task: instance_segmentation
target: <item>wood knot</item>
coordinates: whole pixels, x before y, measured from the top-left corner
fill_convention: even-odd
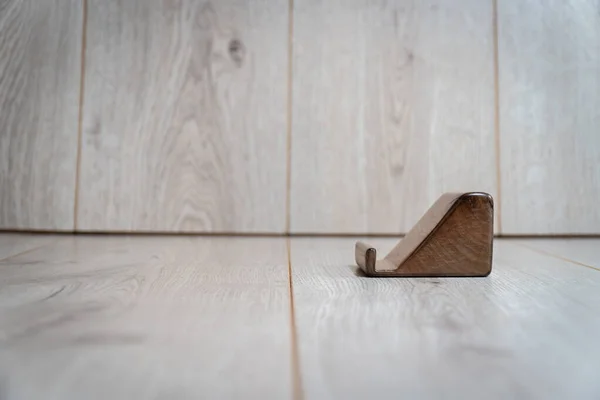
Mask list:
[[[237,67],[241,67],[244,57],[245,53],[245,49],[243,44],[240,40],[236,39],[232,39],[229,43],[228,50],[230,56],[233,61]]]

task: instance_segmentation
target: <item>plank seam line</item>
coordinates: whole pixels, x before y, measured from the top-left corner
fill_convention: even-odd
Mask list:
[[[509,242],[514,244],[528,249],[541,254],[559,259],[570,263],[589,268],[595,270],[600,271],[600,268],[599,268],[592,266],[573,260],[564,257],[556,254],[552,253],[539,249],[520,243],[516,242]]]
[[[286,136],[287,140],[286,145],[286,203],[285,230],[286,234],[290,232],[291,228],[291,183],[292,175],[291,171],[292,165],[291,161],[292,151],[292,130],[293,106],[292,107],[293,98],[293,18],[294,0],[289,0],[288,7],[288,52],[287,56],[288,60],[287,89],[287,115]]]
[[[292,266],[291,259],[291,246],[290,239],[286,238],[286,245],[288,261],[288,276],[289,286],[290,308],[290,321],[291,343],[291,361],[292,379],[293,391],[292,396],[293,400],[300,400],[304,399],[302,384],[302,380],[300,372],[300,362],[298,346],[297,331],[295,311],[295,306],[293,286]]]
[[[85,54],[86,56],[87,38],[87,18],[88,14],[87,5],[88,7],[87,0],[82,0],[83,4],[82,39],[81,50],[80,69],[81,67],[80,76],[79,111],[78,118],[78,130],[76,163],[75,178],[74,209],[73,230],[77,232],[78,226],[79,202],[81,166],[82,138],[83,116],[84,100],[86,65]]]
[[[499,68],[498,18],[498,7],[497,0],[493,0],[493,11],[492,15],[493,25],[493,38],[494,78],[494,141],[496,161],[496,187],[498,200],[495,206],[497,210],[497,217],[498,233],[502,233],[502,214],[501,206],[502,202],[501,185],[501,167],[500,130],[500,99]]]
[[[280,237],[301,238],[305,237],[324,238],[395,238],[400,239],[406,236],[404,233],[371,233],[365,232],[351,233],[335,232],[327,233],[323,232],[319,233],[312,232],[295,232],[287,233],[263,231],[265,232],[223,231],[168,231],[158,230],[154,231],[146,230],[83,230],[79,229],[75,233],[72,229],[66,230],[40,229],[5,227],[0,227],[0,233],[14,233],[40,235],[44,234],[61,235],[90,235],[105,236],[109,235],[122,236],[176,236],[221,237],[225,236],[236,237]],[[531,239],[538,238],[555,239],[600,238],[600,234],[495,234],[493,238],[500,239]]]

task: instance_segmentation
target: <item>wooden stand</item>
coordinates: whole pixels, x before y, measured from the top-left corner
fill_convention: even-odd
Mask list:
[[[396,247],[382,260],[376,260],[376,249],[364,243],[357,242],[355,248],[355,261],[368,276],[387,277],[481,277],[490,275],[492,264],[493,226],[493,199],[488,193],[449,193],[442,195]]]

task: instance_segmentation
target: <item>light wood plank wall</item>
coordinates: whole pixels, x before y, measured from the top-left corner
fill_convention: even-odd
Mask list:
[[[0,227],[7,229],[22,229],[35,228],[51,230],[72,230],[74,219],[74,195],[76,176],[77,132],[80,89],[82,24],[82,4],[80,0],[0,0]]]
[[[600,2],[596,0],[563,1],[553,0],[504,1],[498,0],[499,30],[499,69],[501,168],[503,228],[506,233],[600,233],[600,209],[598,205],[600,197]]]
[[[41,4],[33,0],[8,0],[0,3],[0,228],[94,231],[326,233],[405,233],[443,191],[486,190],[496,198],[496,232],[510,234],[600,233],[600,212],[595,204],[600,192],[600,7],[597,1],[432,0],[292,0],[261,1],[53,0]]]
[[[496,196],[496,168],[494,140],[494,84],[493,9],[491,1],[463,0],[459,4],[452,0],[336,0],[297,0],[294,15],[294,48],[291,207],[291,230],[301,232],[371,232],[392,233],[407,232],[438,197],[446,191],[486,191]]]
[[[77,228],[82,230],[153,231],[268,232],[285,232],[286,150],[286,100],[288,0],[260,1],[231,0],[214,2],[190,0],[174,1],[150,0],[88,0],[86,68]]]

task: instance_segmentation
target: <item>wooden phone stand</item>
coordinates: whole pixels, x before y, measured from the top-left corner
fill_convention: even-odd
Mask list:
[[[376,260],[376,249],[362,242],[357,242],[355,248],[355,259],[357,264],[368,276],[383,277],[482,277],[490,275],[492,264],[493,230],[493,198],[487,193],[471,192],[467,193],[447,193],[441,196],[395,248],[382,260]]]

